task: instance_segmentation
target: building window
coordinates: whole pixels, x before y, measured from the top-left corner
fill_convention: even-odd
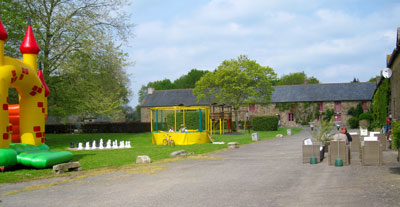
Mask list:
[[[319,111],[323,111],[323,102],[319,102]]]
[[[367,110],[367,103],[368,102],[364,101],[361,103],[362,107],[362,108],[364,111]]]
[[[255,111],[255,104],[250,104],[249,107],[249,111]]]
[[[288,113],[288,121],[294,121],[294,113],[290,113],[292,112]]]
[[[339,102],[334,102],[334,108],[335,112],[340,112],[342,109],[340,100]]]

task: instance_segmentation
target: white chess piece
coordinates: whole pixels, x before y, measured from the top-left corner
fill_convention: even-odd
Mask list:
[[[92,150],[97,149],[96,145],[96,141],[93,141],[92,146],[91,150],[92,148]]]
[[[131,146],[130,141],[126,141],[125,148],[131,148]]]
[[[115,141],[114,139],[112,148],[114,149],[118,149],[118,143],[116,139]]]
[[[107,142],[106,149],[111,149],[112,148],[111,145],[111,141],[110,138]]]
[[[91,148],[90,149],[90,144],[91,143],[87,142],[85,144],[85,150],[90,150]]]
[[[83,150],[83,144],[80,142],[79,141],[77,150]]]
[[[104,149],[103,142],[102,138],[101,140],[100,138],[99,149]]]
[[[119,149],[120,148],[125,148],[125,146],[124,141],[120,141]]]

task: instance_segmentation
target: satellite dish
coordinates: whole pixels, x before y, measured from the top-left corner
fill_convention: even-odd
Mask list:
[[[389,68],[385,68],[387,69],[382,70],[382,76],[385,78],[390,78],[392,75],[392,70]]]

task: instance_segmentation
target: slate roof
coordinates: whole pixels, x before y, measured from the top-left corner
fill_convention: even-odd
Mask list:
[[[363,82],[361,83],[344,83],[322,84],[293,85],[283,86],[274,86],[274,91],[271,97],[271,103],[294,102],[309,102],[332,101],[371,101],[376,87],[376,83]],[[178,89],[176,90],[157,90],[151,95],[147,94],[142,103],[142,107],[171,106],[176,106],[180,105],[187,106],[206,105],[210,105],[211,103],[207,101],[202,101],[197,103],[196,97],[192,94],[193,89]]]
[[[195,106],[210,105],[210,102],[204,101],[197,103],[197,101],[196,97],[192,94],[193,90],[194,89],[175,89],[171,90],[156,90],[151,94],[147,94],[144,99],[142,103],[142,106],[147,107],[168,106],[180,106],[178,105],[187,106]]]
[[[323,101],[367,101],[372,99],[376,86],[375,82],[364,82],[360,83],[345,83],[323,84],[294,85],[286,86],[276,86],[271,98],[271,102],[275,103],[284,102],[309,102],[314,101],[318,102]]]

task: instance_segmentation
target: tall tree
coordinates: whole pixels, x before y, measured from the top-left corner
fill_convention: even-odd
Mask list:
[[[77,114],[89,116],[103,114],[114,117],[122,111],[122,105],[128,102],[129,91],[127,75],[125,71],[126,62],[126,56],[118,45],[125,41],[131,30],[133,25],[128,23],[128,17],[125,13],[124,7],[128,5],[128,0],[116,0],[112,1],[106,0],[43,0],[39,1],[29,0],[1,0],[2,18],[6,24],[11,24],[12,30],[8,29],[9,37],[10,54],[19,53],[19,47],[26,29],[26,16],[31,16],[35,35],[41,49],[39,59],[44,65],[44,74],[46,82],[53,93],[49,97],[49,116],[64,116]]]
[[[277,85],[291,85],[304,84],[307,80],[308,84],[314,84],[319,83],[319,80],[316,78],[312,76],[311,77],[307,77],[307,75],[303,72],[298,72],[294,73],[291,73],[287,75],[284,75],[278,80]]]
[[[209,71],[198,70],[196,69],[192,69],[188,74],[184,75],[177,79],[173,82],[174,86],[174,88],[178,89],[193,88],[195,87],[195,83],[203,76]]]
[[[146,85],[142,85],[142,86],[138,93],[138,99],[139,103],[141,103],[146,95],[147,93],[148,88],[153,88],[156,90],[163,90],[174,89],[174,86],[172,82],[168,79],[163,79],[165,80],[150,82]]]
[[[254,60],[250,60],[246,55],[241,55],[236,59],[226,60],[222,62],[214,72],[209,72],[200,79],[196,84],[193,93],[197,98],[198,101],[205,100],[226,104],[233,106],[235,113],[236,126],[238,126],[238,115],[237,111],[241,105],[260,103],[268,103],[273,90],[272,85],[272,81],[276,79],[276,75],[272,68],[262,66]]]

